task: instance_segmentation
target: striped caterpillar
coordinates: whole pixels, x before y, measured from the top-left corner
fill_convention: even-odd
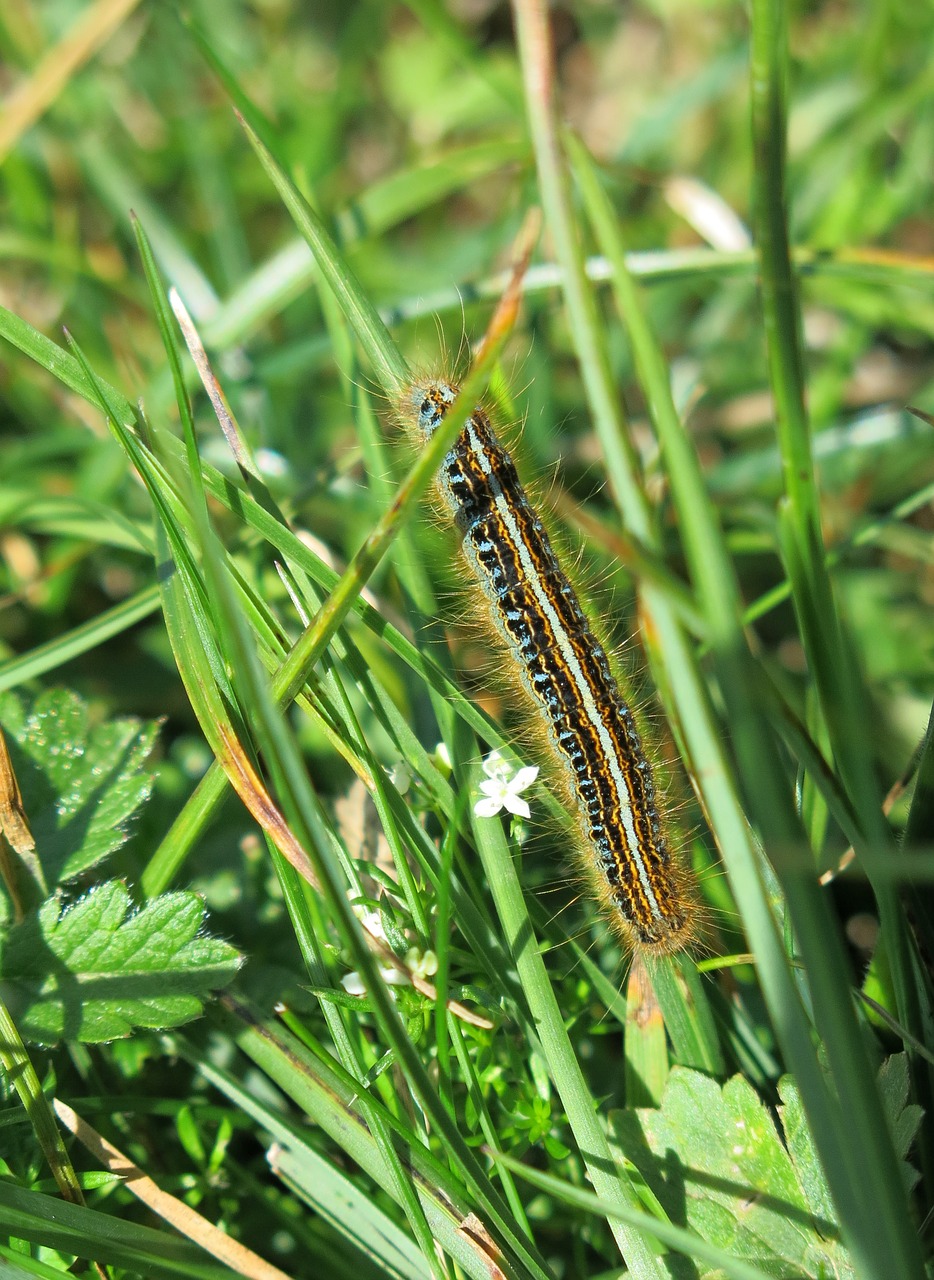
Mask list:
[[[693,902],[683,869],[671,855],[654,780],[633,716],[610,669],[609,660],[553,550],[544,527],[524,491],[512,459],[499,442],[483,409],[476,407],[443,463],[438,481],[441,497],[457,528],[468,565],[485,598],[495,627],[517,665],[522,685],[546,723],[548,739],[573,795],[582,833],[587,876],[623,941],[644,955],[665,955],[685,947],[693,938]],[[444,380],[423,380],[407,389],[401,415],[425,440],[431,437],[457,396],[457,387]]]

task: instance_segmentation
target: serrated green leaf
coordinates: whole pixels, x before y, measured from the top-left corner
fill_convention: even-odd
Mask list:
[[[779,1081],[778,1090],[783,1103],[780,1114],[790,1156],[796,1170],[805,1197],[812,1213],[819,1220],[833,1221],[834,1209],[828,1185],[820,1164],[803,1108],[799,1090],[793,1078],[786,1076]]]
[[[908,1058],[904,1052],[892,1055],[883,1062],[877,1077],[884,1110],[887,1118],[897,1154],[900,1158],[905,1189],[910,1191],[921,1175],[906,1159],[921,1123],[923,1111],[920,1106],[908,1102],[910,1088]]]
[[[829,1211],[829,1196],[813,1193],[823,1184],[814,1179],[807,1195],[799,1173],[809,1180],[810,1161],[802,1158],[800,1166],[786,1148],[772,1115],[746,1080],[735,1076],[722,1087],[705,1075],[682,1067],[673,1069],[659,1109],[615,1114],[613,1123],[625,1156],[636,1164],[674,1222],[691,1227],[705,1240],[777,1277],[847,1278],[854,1274]],[[814,1154],[801,1114],[793,1128],[796,1155]]]
[[[96,887],[64,911],[56,898],[50,899],[0,941],[0,990],[24,1038],[49,1045],[64,1039],[94,1043],[127,1035],[136,1027],[159,1029],[176,1026],[200,1015],[204,998],[233,979],[242,959],[231,945],[200,933],[206,912],[200,899],[190,891],[166,894],[131,915],[131,897],[122,882],[110,881]]]
[[[784,1105],[780,1112],[789,1152],[814,1217],[833,1220],[833,1210],[829,1190],[823,1175],[806,1121],[796,1085],[789,1076],[779,1082],[779,1092]],[[883,1106],[900,1162],[905,1190],[909,1192],[921,1176],[906,1158],[919,1128],[923,1113],[918,1105],[909,1103],[909,1079],[907,1054],[899,1053],[891,1056],[883,1062],[877,1077]]]
[[[152,750],[159,725],[129,717],[92,724],[86,703],[73,692],[55,688],[39,695],[31,709],[12,691],[0,695],[0,721],[6,730],[11,754],[41,864],[49,886],[65,882],[101,862],[127,840],[129,819],[150,795],[154,776],[143,767]]]

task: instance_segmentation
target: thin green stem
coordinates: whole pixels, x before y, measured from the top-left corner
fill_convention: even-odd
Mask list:
[[[46,1160],[64,1199],[78,1205],[85,1203],[79,1180],[65,1145],[57,1122],[15,1022],[4,1002],[0,1000],[0,1063],[8,1083],[17,1093],[34,1131],[38,1145]]]

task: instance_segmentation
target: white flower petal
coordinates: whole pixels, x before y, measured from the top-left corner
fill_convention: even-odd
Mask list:
[[[340,979],[341,984],[347,993],[354,996],[361,996],[366,994],[366,988],[362,981],[360,974],[356,971],[350,971]]]
[[[436,973],[438,965],[437,957],[433,951],[429,950],[422,954],[417,947],[413,947],[406,953],[406,963],[414,976],[421,979],[429,977]]]
[[[517,773],[510,783],[510,790],[514,793],[518,793],[524,791],[534,783],[538,776],[539,772],[539,768],[534,766],[523,766]]]
[[[504,808],[515,815],[527,818],[531,816],[528,804],[520,798],[520,793],[532,785],[538,777],[539,769],[534,766],[521,766],[513,773],[514,766],[502,757],[500,751],[494,751],[484,760],[482,768],[488,779],[479,783],[479,789],[485,798],[476,802],[474,810],[477,815],[483,817],[493,816]]]
[[[357,904],[353,909],[365,930],[373,936],[385,939],[381,916],[379,912]]]
[[[514,794],[510,794],[504,798],[504,807],[512,814],[528,819],[530,816],[530,809],[528,803],[518,795]]]
[[[390,771],[390,779],[400,795],[405,794],[411,785],[412,779],[412,775],[405,763],[400,761],[395,764]]]
[[[511,770],[509,763],[502,756],[500,752],[496,750],[489,755],[482,763],[483,772],[490,778],[496,779],[507,778]]]

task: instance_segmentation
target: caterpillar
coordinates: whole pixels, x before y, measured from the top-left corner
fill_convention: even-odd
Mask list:
[[[510,455],[498,440],[485,411],[477,406],[444,461],[437,480],[442,502],[453,519],[467,564],[486,601],[495,628],[516,664],[521,684],[547,726],[547,738],[573,796],[587,876],[623,942],[642,954],[663,955],[680,950],[693,939],[694,907],[685,872],[672,853],[653,775],[634,717],[611,670],[609,659],[555,554],[543,524],[527,496]],[[418,380],[406,390],[400,416],[425,440],[431,437],[459,393],[457,386],[446,380]]]

